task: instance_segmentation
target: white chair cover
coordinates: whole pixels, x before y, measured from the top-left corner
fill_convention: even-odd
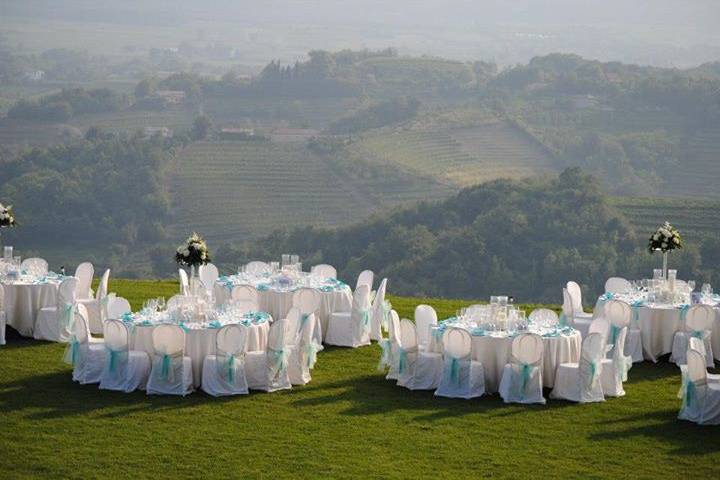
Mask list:
[[[322,278],[332,278],[337,279],[337,270],[333,266],[326,264],[317,264],[310,269],[312,274]]]
[[[605,351],[604,347],[605,342],[601,333],[594,332],[587,335],[583,340],[580,360],[579,364],[568,363],[560,364],[557,370],[554,388],[550,394],[551,398],[558,398],[580,403],[604,401],[601,378],[602,370],[602,361]]]
[[[552,310],[545,308],[539,308],[532,311],[527,319],[532,323],[539,324],[551,325],[555,325],[559,324],[559,318],[556,312]]]
[[[109,301],[108,294],[108,288],[110,272],[110,269],[106,269],[100,280],[98,288],[95,294],[95,298],[83,299],[79,299],[78,302],[86,306],[88,310],[90,330],[92,334],[99,334],[103,333],[103,321],[105,318],[107,304],[105,303]]]
[[[77,292],[77,299],[93,299],[91,287],[94,274],[94,268],[91,262],[83,262],[77,266],[74,277],[78,279]]]
[[[73,366],[73,380],[83,384],[99,383],[101,378],[105,362],[105,350],[104,345],[100,342],[94,342],[90,335],[86,308],[82,305],[78,303],[73,310],[74,314],[69,330],[71,333],[65,352],[64,358],[65,362]]]
[[[687,363],[687,368],[681,391],[682,403],[678,418],[705,425],[720,425],[720,382],[715,378],[709,379],[706,368],[706,362],[701,353],[689,348],[686,353]]]
[[[627,381],[627,374],[632,365],[632,358],[624,354],[625,343],[628,330],[628,326],[622,326],[617,329],[617,333],[615,333],[615,325],[612,325],[615,343],[611,352],[613,357],[609,359],[603,359],[602,364],[601,380],[603,392],[605,396],[617,397],[626,395],[623,386],[623,382]]]
[[[328,322],[328,331],[325,339],[325,343],[331,345],[350,347],[354,348],[370,344],[370,319],[371,313],[369,299],[369,288],[365,285],[361,285],[354,294],[352,308],[351,312],[336,312],[332,314]]]
[[[400,319],[398,314],[395,310],[391,310],[390,317],[387,341],[381,341],[382,355],[378,368],[383,371],[386,366],[389,368],[385,379],[392,380],[397,380],[399,376],[397,360],[399,352],[400,324]]]
[[[271,272],[271,268],[269,264],[261,261],[252,261],[247,263],[245,267],[246,272],[252,275],[260,275]]]
[[[33,331],[33,336],[35,339],[59,342],[67,342],[70,338],[72,334],[72,325],[74,320],[78,280],[73,277],[68,277],[61,282],[58,288],[57,302],[54,307],[44,307],[38,313]]]
[[[472,349],[472,340],[470,334],[462,329],[450,328],[443,333],[443,357],[444,368],[437,389],[433,395],[437,396],[468,399],[481,396],[485,393],[484,378],[484,370],[481,362],[473,361],[471,357]]]
[[[150,377],[147,384],[147,394],[161,394],[180,395],[184,396],[193,391],[193,384],[191,359],[184,355],[185,343],[185,333],[183,329],[176,325],[163,324],[155,327],[152,333],[152,341],[154,353]]]
[[[248,384],[250,389],[270,392],[285,389],[291,389],[288,368],[289,359],[292,349],[292,343],[293,337],[289,331],[289,327],[287,319],[276,320],[271,326],[268,336],[267,347],[265,351],[247,352],[246,357],[246,372]]]
[[[114,297],[108,302],[107,311],[107,318],[114,320],[121,319],[124,314],[131,312],[131,306],[128,300],[122,297]]]
[[[611,277],[606,281],[605,286],[605,292],[616,294],[625,292],[631,290],[632,286],[630,282],[624,278],[620,277]]]
[[[368,286],[368,291],[372,291],[374,280],[374,273],[370,270],[363,270],[359,275],[357,279],[356,286],[356,290],[362,285]]]
[[[702,340],[703,348],[701,352],[705,358],[707,367],[714,367],[714,356],[711,339],[716,314],[714,309],[708,305],[693,305],[687,311],[685,315],[685,324],[684,329],[675,333],[670,360],[679,365],[686,364],[685,354],[688,348],[688,339],[692,337]]]
[[[588,335],[595,333],[597,333],[601,335],[603,342],[603,347],[607,352],[607,347],[610,331],[610,323],[606,318],[599,317],[591,321],[588,331]]]
[[[138,389],[145,390],[150,371],[150,361],[146,352],[129,350],[129,334],[127,326],[121,321],[113,319],[104,321],[104,339],[106,360],[100,382],[99,389],[122,391],[128,393]]]
[[[28,273],[32,275],[40,276],[47,275],[49,269],[48,262],[41,258],[29,258],[24,260],[23,260],[20,266],[20,270]]]
[[[536,403],[545,404],[546,400],[543,396],[542,370],[544,345],[541,336],[534,334],[527,333],[516,336],[513,340],[511,346],[510,363],[505,365],[499,388],[499,392],[505,403]]]
[[[223,396],[249,393],[245,370],[245,353],[247,338],[247,327],[235,324],[225,326],[218,330],[216,338],[216,355],[208,355],[204,358],[201,389],[212,396]]]
[[[259,293],[255,287],[248,285],[233,286],[230,297],[231,301],[236,302],[242,301],[243,302],[250,302],[256,305],[259,305]]]
[[[321,345],[316,340],[317,336],[316,329],[320,328],[320,324],[316,317],[312,314],[306,321],[299,323],[299,334],[295,343],[292,348],[289,361],[289,377],[292,385],[303,385],[309,383],[311,379],[311,372],[317,360],[317,353],[321,349]],[[301,312],[294,307],[290,312],[294,311],[297,319]]]
[[[430,342],[431,328],[436,326],[438,321],[437,314],[434,308],[429,305],[420,304],[415,308],[414,315],[417,332],[418,343],[420,349],[426,349]]]
[[[0,284],[0,345],[5,345],[6,343],[5,337],[6,323],[6,315],[4,309],[4,288]]]
[[[389,279],[385,278],[381,281],[372,304],[372,312],[370,338],[376,341],[382,341],[383,338],[382,333],[383,329],[388,329],[388,317],[391,307],[390,303],[385,301],[385,297],[388,280]]]
[[[183,268],[178,270],[180,286],[180,295],[184,296],[189,295],[190,291],[189,280],[187,273]]]
[[[212,296],[213,292],[213,287],[218,279],[219,277],[219,271],[217,267],[211,263],[210,263],[199,266],[199,278],[203,283],[207,291],[208,295]]]

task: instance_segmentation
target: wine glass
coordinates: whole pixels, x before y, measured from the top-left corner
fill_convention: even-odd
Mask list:
[[[689,286],[690,292],[693,292],[695,289],[696,285],[696,281],[694,280],[688,280],[687,283],[688,288]]]

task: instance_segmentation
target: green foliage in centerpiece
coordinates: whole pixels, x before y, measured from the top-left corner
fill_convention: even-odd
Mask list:
[[[4,228],[13,227],[16,225],[14,216],[11,205],[5,206],[0,202],[0,228]]]
[[[178,247],[175,256],[176,262],[181,265],[195,267],[209,263],[211,261],[207,245],[204,239],[196,233],[194,231],[191,236],[186,240],[185,244]]]
[[[669,222],[666,222],[649,238],[648,249],[651,254],[656,251],[660,251],[664,253],[683,248],[682,238],[678,230],[673,227]]]

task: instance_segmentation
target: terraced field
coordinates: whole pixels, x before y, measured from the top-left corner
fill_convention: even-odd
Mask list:
[[[196,112],[190,108],[177,107],[161,111],[126,110],[119,112],[83,115],[71,120],[72,124],[84,130],[91,126],[100,126],[112,131],[118,131],[130,132],[147,127],[166,127],[172,129],[189,129],[194,119]]]
[[[467,186],[499,178],[519,178],[555,172],[553,161],[543,150],[520,132],[502,121],[469,128],[432,131],[401,131],[372,133],[350,147],[358,154],[381,163],[395,164],[407,170],[433,177],[451,185]]]
[[[688,143],[688,149],[686,157],[682,159],[682,165],[668,179],[666,192],[670,195],[680,195],[697,197],[702,196],[710,196],[720,198],[720,128],[716,128],[698,132],[691,136]]]
[[[312,224],[330,226],[348,224],[362,219],[382,208],[421,198],[439,198],[452,192],[445,187],[424,179],[387,182],[381,177],[372,178],[340,168],[337,163],[312,153],[300,144],[240,142],[200,142],[192,145],[180,154],[169,178],[176,220],[169,230],[178,237],[187,234],[189,228],[197,229],[214,241],[241,240],[268,233],[277,228]]]
[[[611,202],[616,206],[626,215],[639,234],[650,233],[665,221],[669,221],[681,231],[686,241],[692,241],[704,235],[720,235],[720,199],[716,200],[680,198],[648,198],[614,197]]]

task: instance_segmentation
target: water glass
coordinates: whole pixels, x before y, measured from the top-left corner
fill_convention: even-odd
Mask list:
[[[13,257],[13,247],[11,246],[5,246],[3,250],[3,258],[8,261],[11,261]]]
[[[271,264],[270,265],[273,273],[278,273],[280,269],[280,263],[278,262],[274,261],[269,263]]]
[[[693,280],[689,280],[688,279],[687,284],[690,290],[690,292],[694,291],[696,286],[696,282]]]
[[[291,260],[290,259],[290,255],[288,254],[282,254],[281,257],[281,263],[282,267],[284,267],[290,264]]]
[[[490,299],[490,304],[493,305],[498,305],[499,303],[499,297],[497,296],[491,296]]]
[[[20,257],[22,256],[14,256],[13,259],[13,265],[16,267],[20,267],[22,258]]]

